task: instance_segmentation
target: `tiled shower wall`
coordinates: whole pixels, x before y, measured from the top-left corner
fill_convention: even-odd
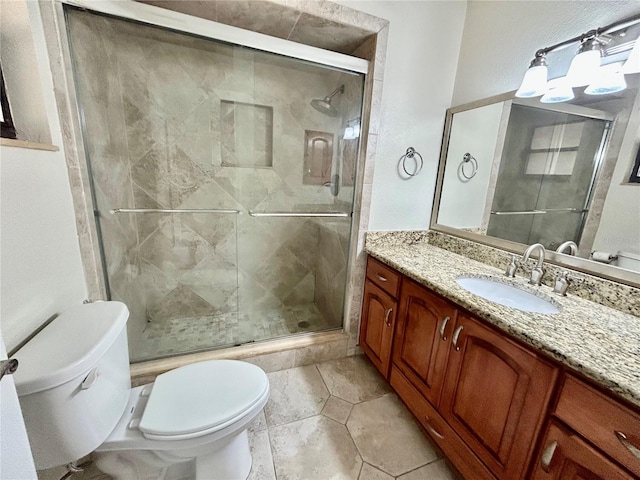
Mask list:
[[[350,219],[339,221],[249,217],[247,210],[350,211],[353,188],[342,174],[343,167],[355,162],[357,140],[343,141],[339,134],[349,120],[359,117],[363,78],[196,38],[73,10],[68,13],[79,100],[84,114],[87,148],[91,164],[112,296],[126,302],[130,309],[129,338],[136,339],[147,320],[161,321],[174,316],[203,316],[240,310],[250,313],[278,305],[294,305],[313,301],[336,327],[341,324]],[[326,186],[302,185],[305,129],[334,133],[334,173],[340,174],[344,184],[336,198]],[[220,208],[241,210],[242,214],[110,214],[113,208]],[[345,114],[332,119],[310,108],[310,99],[323,97],[344,83],[345,94],[332,100]],[[271,121],[261,112],[247,123],[247,105],[272,108]],[[261,140],[271,128],[273,145]],[[247,158],[247,146],[254,147],[255,157]],[[234,114],[232,101],[244,107]]]

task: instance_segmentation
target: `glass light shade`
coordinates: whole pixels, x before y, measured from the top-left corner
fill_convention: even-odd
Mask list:
[[[540,66],[533,66],[528,69],[525,74],[520,87],[517,91],[515,95],[520,98],[529,98],[539,96],[545,93],[547,88],[547,66],[542,65]]]
[[[571,87],[575,87],[588,85],[594,78],[600,66],[601,60],[601,55],[599,50],[589,50],[577,54],[572,61],[566,76],[568,82]]]
[[[622,62],[616,62],[611,64],[605,65],[600,68],[593,82],[585,89],[585,93],[591,95],[601,95],[618,92],[624,90],[627,86],[622,70]]]
[[[632,50],[622,69],[623,74],[629,74],[640,73],[640,39],[636,39],[634,47]]]
[[[549,81],[549,88],[539,101],[543,103],[558,103],[570,100],[575,97],[573,90],[569,84],[566,77],[562,77]]]

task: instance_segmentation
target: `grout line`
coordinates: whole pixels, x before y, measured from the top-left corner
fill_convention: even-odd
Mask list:
[[[269,444],[269,449],[270,447],[272,462],[271,460],[274,477],[277,480],[278,478],[276,466],[274,450],[272,445],[271,432],[269,427],[267,425],[267,436]]]

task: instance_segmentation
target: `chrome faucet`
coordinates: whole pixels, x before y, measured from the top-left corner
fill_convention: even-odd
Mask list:
[[[567,253],[565,252],[568,248],[569,250],[569,255],[575,256],[577,253],[578,248],[576,243],[572,241],[565,241],[556,249],[556,253]]]
[[[538,257],[538,261],[536,266],[532,270],[530,279],[529,283],[537,286],[541,286],[541,280],[544,274],[543,264],[545,257],[545,249],[543,245],[539,243],[536,243],[529,246],[524,252],[522,259],[522,263],[526,262],[534,251],[539,250]]]

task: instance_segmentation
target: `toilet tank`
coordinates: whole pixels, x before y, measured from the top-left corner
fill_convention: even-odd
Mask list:
[[[129,314],[127,307],[122,302],[108,301],[80,305],[63,312],[12,357],[18,359],[19,367],[14,376],[32,451],[37,469],[49,468],[75,461],[93,451],[109,436],[126,408],[130,390],[129,358],[127,345],[126,324]]]

